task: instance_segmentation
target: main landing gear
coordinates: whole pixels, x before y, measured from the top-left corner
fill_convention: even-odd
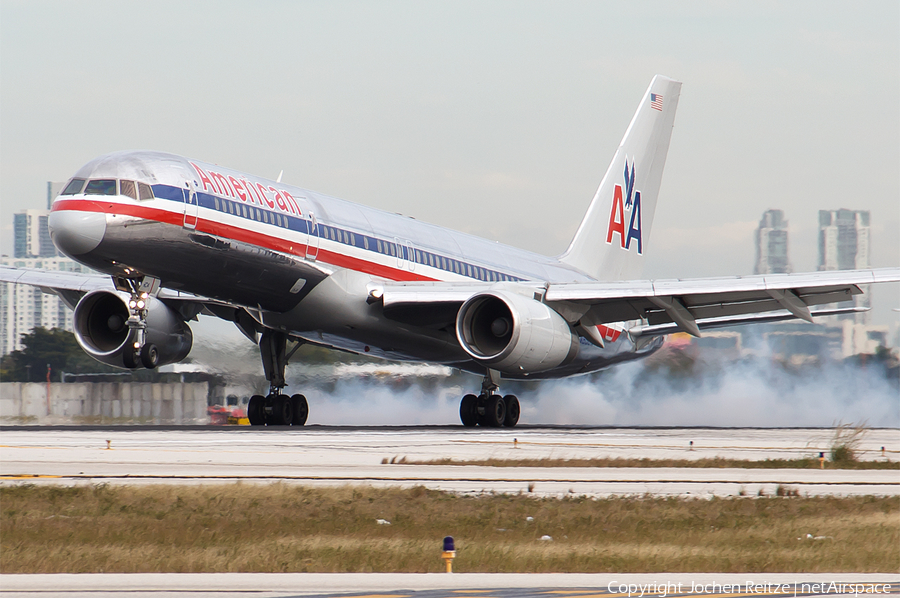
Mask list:
[[[299,342],[288,354],[287,349],[287,336],[280,332],[267,330],[262,333],[259,343],[266,377],[270,384],[270,391],[267,396],[257,395],[252,396],[248,405],[247,415],[251,425],[290,425],[303,426],[307,421],[309,409],[307,400],[302,394],[286,395],[281,393],[285,386],[285,367],[290,358],[299,347]]]
[[[155,344],[146,342],[148,307],[151,292],[155,293],[159,289],[160,280],[150,277],[143,277],[138,279],[128,278],[114,278],[117,287],[131,294],[128,304],[129,316],[125,324],[129,329],[128,344],[123,353],[123,364],[126,368],[135,369],[141,366],[148,369],[155,369],[159,363],[159,350]],[[121,323],[121,316],[113,316],[118,318]]]
[[[482,384],[482,391],[480,395],[469,394],[464,396],[460,404],[460,417],[462,424],[466,427],[473,427],[477,425],[488,427],[514,427],[518,422],[520,414],[520,405],[517,397],[513,395],[502,396],[497,393],[499,386],[499,373],[493,370],[489,370]]]

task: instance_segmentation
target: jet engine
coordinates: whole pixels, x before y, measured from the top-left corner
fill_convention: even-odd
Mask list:
[[[87,353],[99,361],[117,367],[128,367],[125,355],[135,341],[132,331],[127,324],[129,317],[128,302],[130,298],[126,293],[106,291],[94,291],[81,298],[74,311],[74,325],[76,340]],[[192,336],[191,329],[180,315],[158,299],[149,296],[147,308],[145,347],[153,345],[158,353],[158,366],[180,361],[188,355],[192,346]]]
[[[457,338],[465,351],[480,363],[504,373],[521,375],[542,372],[570,362],[578,353],[578,338],[564,318],[550,307],[536,300],[513,293],[501,291],[491,291],[471,296],[458,311],[456,323]]]

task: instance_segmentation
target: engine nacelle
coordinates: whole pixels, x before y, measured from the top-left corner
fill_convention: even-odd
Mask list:
[[[486,366],[508,374],[528,374],[542,372],[573,361],[578,351],[578,338],[564,318],[550,307],[533,299],[506,291],[491,291],[472,296],[463,305],[457,314],[456,327],[457,337],[464,350],[475,359]]]
[[[127,367],[123,357],[134,341],[127,323],[129,317],[128,302],[130,298],[126,293],[106,291],[94,291],[84,296],[76,306],[73,319],[76,339],[83,350],[99,361],[117,367]],[[156,345],[159,353],[159,366],[180,361],[188,355],[192,346],[192,335],[190,327],[179,314],[154,297],[149,297],[145,343]]]

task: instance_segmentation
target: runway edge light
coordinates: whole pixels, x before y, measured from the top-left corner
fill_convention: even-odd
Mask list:
[[[446,536],[443,540],[443,548],[442,557],[445,563],[446,569],[446,573],[452,573],[452,562],[455,557],[455,544],[452,536]]]

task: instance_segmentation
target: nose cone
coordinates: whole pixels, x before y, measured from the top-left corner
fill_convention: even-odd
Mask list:
[[[101,213],[64,210],[51,212],[48,223],[52,240],[59,250],[70,257],[86,254],[96,248],[101,242],[106,231],[106,215]]]

